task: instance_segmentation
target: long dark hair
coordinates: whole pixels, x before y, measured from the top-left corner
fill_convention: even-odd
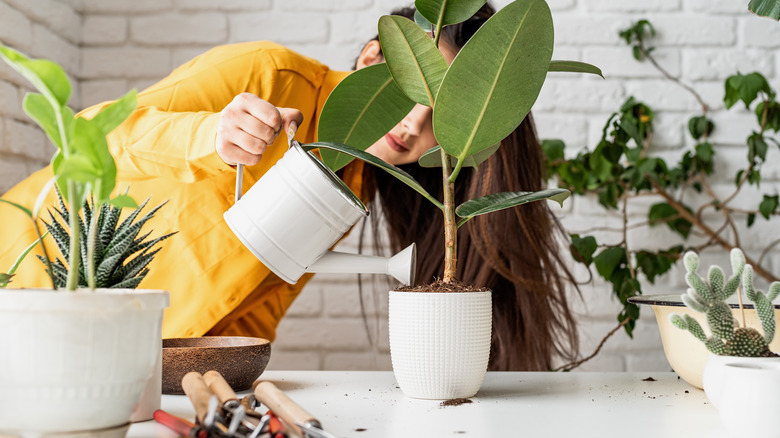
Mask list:
[[[560,254],[565,233],[545,201],[535,203],[476,217],[460,228],[458,235],[458,267],[456,275],[463,282],[491,288],[493,300],[493,331],[489,369],[494,370],[550,370],[555,358],[574,360],[580,351],[575,321],[567,300],[567,284],[576,285]],[[367,192],[374,195],[372,210],[381,212],[384,218],[372,215],[373,229],[376,235],[383,225],[388,231],[390,248],[396,252],[415,241],[418,247],[417,272],[418,283],[432,282],[444,274],[444,245],[440,210],[395,178],[371,166],[365,166],[364,174]],[[462,170],[456,185],[456,205],[466,200],[492,193],[507,191],[535,191],[543,189],[546,181],[544,159],[530,112],[520,126],[505,139],[496,153],[480,165],[478,172],[471,168]],[[445,27],[441,37],[453,47],[460,48],[495,11],[487,3],[475,16],[463,23]],[[437,168],[423,168],[414,163],[400,167],[410,174],[432,194],[442,197],[441,170]],[[405,8],[392,13],[409,17],[415,12],[412,8]],[[380,236],[374,236],[375,242],[380,242]]]

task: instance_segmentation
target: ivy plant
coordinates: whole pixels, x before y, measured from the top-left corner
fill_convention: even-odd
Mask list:
[[[762,167],[772,145],[780,146],[773,134],[780,130],[780,107],[775,91],[760,72],[729,75],[724,84],[724,104],[727,109],[743,106],[754,113],[755,126],[745,139],[745,162],[733,176],[733,188],[726,196],[718,195],[711,185],[718,151],[709,140],[711,133],[718,128],[709,115],[709,107],[692,87],[669,74],[655,59],[649,43],[656,34],[650,21],[640,20],[618,34],[631,48],[635,59],[650,62],[664,77],[680,86],[700,103],[700,112],[689,118],[687,126],[693,144],[676,162],[656,156],[650,148],[655,114],[652,108],[631,96],[605,122],[600,141],[594,148],[582,150],[571,158],[566,158],[564,142],[557,140],[544,140],[543,146],[547,159],[549,174],[557,179],[560,186],[579,196],[594,196],[605,210],[618,212],[622,218],[622,226],[615,230],[622,238],[616,243],[599,242],[592,232],[572,234],[570,250],[577,261],[595,270],[596,274],[611,285],[612,294],[623,305],[617,317],[619,323],[630,337],[639,316],[639,306],[628,302],[628,298],[642,294],[642,278],[651,284],[670,269],[687,250],[697,252],[713,246],[729,250],[742,246],[737,225],[740,221],[750,228],[758,220],[773,220],[778,214],[778,194],[763,193],[751,208],[745,209],[732,205],[748,185],[760,189]],[[660,250],[649,250],[628,245],[628,230],[637,226],[666,227],[679,237],[679,243]],[[650,195],[660,200],[648,208],[645,222],[629,223],[627,209],[630,200]],[[768,242],[762,254],[757,257],[746,256],[747,263],[753,266],[755,274],[770,282],[779,280],[762,263],[764,256],[778,241]],[[688,241],[693,234],[706,237],[704,243],[694,246]],[[714,211],[720,218],[716,224],[704,220],[704,214]]]

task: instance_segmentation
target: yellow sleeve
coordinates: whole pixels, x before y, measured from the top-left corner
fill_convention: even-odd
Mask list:
[[[189,183],[235,170],[223,162],[215,150],[215,139],[221,111],[238,93],[249,92],[276,105],[294,107],[313,115],[315,108],[298,108],[306,105],[305,101],[291,102],[290,97],[305,96],[312,102],[311,94],[297,92],[294,88],[312,88],[326,73],[328,67],[309,64],[299,69],[300,62],[286,49],[271,42],[254,42],[217,47],[199,56],[178,68],[167,77],[138,94],[138,107],[125,122],[107,136],[111,152],[116,161],[120,180],[135,181],[161,177]],[[85,109],[80,115],[91,118],[108,102]]]

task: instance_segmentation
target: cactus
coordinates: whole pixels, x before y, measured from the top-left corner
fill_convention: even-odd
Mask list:
[[[709,268],[707,280],[698,274],[699,259],[697,253],[687,252],[684,257],[684,264],[687,272],[686,281],[690,288],[682,296],[682,300],[686,306],[695,311],[706,315],[706,321],[712,335],[708,338],[699,323],[689,315],[671,314],[670,321],[678,328],[689,331],[692,335],[704,343],[708,350],[715,354],[731,356],[756,357],[777,356],[768,348],[775,334],[774,306],[772,302],[780,293],[780,282],[773,282],[766,294],[753,286],[753,267],[745,264],[745,258],[741,250],[735,248],[731,252],[732,276],[726,279],[722,269],[714,265]],[[725,301],[737,291],[741,284],[747,298],[754,303],[755,310],[761,322],[763,334],[752,328],[739,326],[733,316],[730,308]]]

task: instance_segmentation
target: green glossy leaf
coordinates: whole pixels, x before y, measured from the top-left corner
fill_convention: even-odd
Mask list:
[[[57,175],[59,179],[64,181],[71,180],[77,181],[83,183],[92,183],[99,178],[100,171],[90,159],[83,155],[72,155],[69,157],[63,159],[59,166]]]
[[[771,18],[775,20],[780,19],[780,3],[776,0],[751,0],[748,5],[749,10],[757,15]]]
[[[545,2],[540,0],[518,0],[499,11],[484,24],[461,50],[452,63],[443,80],[434,106],[433,117],[434,133],[442,148],[450,154],[462,159],[499,142],[513,131],[523,120],[538,96],[548,70],[553,48],[553,26],[549,8]]]
[[[762,162],[766,159],[766,155],[768,151],[768,146],[763,135],[754,131],[747,139],[748,151],[748,160],[753,163],[758,157]]]
[[[125,120],[135,109],[137,105],[137,91],[134,89],[127,93],[121,98],[101,110],[98,114],[93,117],[92,121],[100,128],[105,136],[109,133]]]
[[[541,142],[541,146],[544,153],[549,163],[564,159],[565,144],[562,140],[558,139],[546,139]]]
[[[673,208],[669,203],[656,203],[650,207],[648,214],[648,218],[651,226],[662,224],[666,224],[671,230],[681,235],[682,237],[687,239],[693,226],[691,222],[681,217],[678,211]],[[686,207],[686,210],[690,213],[692,213],[690,209]]]
[[[477,198],[464,202],[456,208],[456,214],[464,220],[459,221],[459,226],[470,218],[480,215],[513,207],[532,202],[547,199],[558,202],[563,207],[563,201],[571,194],[568,190],[555,188],[534,192],[507,192],[497,193]]]
[[[407,18],[399,16],[382,16],[379,21],[378,28],[381,45],[387,66],[395,82],[410,99],[423,105],[432,106],[443,77],[449,65],[430,37],[418,26]]]
[[[21,263],[27,256],[50,232],[46,231],[37,239],[24,250],[22,252],[18,257],[7,273],[0,273],[0,287],[5,287],[13,276]]]
[[[763,75],[757,72],[754,72],[746,75],[738,74],[728,77],[725,83],[725,92],[724,101],[726,108],[730,108],[739,101],[744,102],[746,110],[757,97],[759,92],[763,92],[770,96],[774,93]]]
[[[29,81],[39,91],[48,99],[52,102],[52,105],[65,106],[70,96],[71,90],[67,76],[62,68],[54,62],[43,59],[30,59],[21,53],[5,46],[0,45],[0,57],[14,69]]]
[[[598,247],[596,239],[592,236],[586,236],[581,238],[578,234],[572,234],[571,239],[570,252],[575,259],[587,265],[593,262],[593,255]]]
[[[413,109],[414,104],[393,81],[385,63],[381,63],[360,69],[343,79],[329,96],[320,115],[318,123],[318,141],[346,144],[363,151],[386,134]],[[323,162],[334,171],[346,165],[353,158],[325,149],[322,153]]]
[[[575,61],[555,60],[551,60],[548,69],[549,72],[563,72],[586,73],[593,74],[604,78],[602,71],[597,67],[587,63]]]
[[[101,203],[108,199],[115,186],[117,169],[113,158],[109,152],[105,136],[102,130],[97,124],[82,118],[75,118],[71,126],[70,141],[75,155],[85,157],[91,162],[95,170],[92,189],[97,200]]]
[[[759,125],[765,123],[766,130],[772,130],[776,132],[780,132],[780,104],[773,100],[768,101],[762,101],[757,105],[756,110],[757,121]]]
[[[122,194],[110,199],[108,203],[116,207],[123,208],[138,208],[138,204],[130,195]]]
[[[424,18],[435,25],[440,22],[442,26],[459,23],[471,18],[486,2],[486,0],[460,0],[456,1],[448,0],[416,0],[415,3],[416,8]]]
[[[433,168],[442,166],[440,148],[439,146],[435,146],[423,154],[417,163],[422,167]],[[463,167],[472,167],[476,168],[498,150],[501,145],[502,144],[499,143],[489,148],[483,150],[478,153],[466,158]],[[457,163],[457,158],[450,155],[450,164],[453,168]]]
[[[626,260],[626,250],[622,247],[610,247],[603,250],[594,257],[594,262],[598,272],[603,278],[608,279],[612,276],[613,272],[622,264],[625,264]]]
[[[412,176],[400,169],[382,160],[371,154],[353,147],[335,142],[319,142],[302,145],[304,150],[320,149],[321,155],[328,150],[336,151],[345,155],[356,158],[378,167],[387,172],[402,182],[422,195],[439,208],[443,208],[442,204],[426,191]]]
[[[433,24],[423,17],[418,10],[415,9],[414,18],[415,23],[425,32],[431,32],[433,28]]]
[[[13,274],[1,273],[0,274],[0,287],[6,287],[8,283],[9,283],[13,276]]]
[[[28,216],[31,218],[33,217],[32,211],[28,208],[23,206],[22,205],[12,201],[1,198],[0,199],[0,203],[5,203],[9,205],[13,206],[23,212]]]
[[[764,194],[763,199],[759,205],[759,211],[765,219],[770,219],[770,216],[774,213],[778,206],[779,195],[771,196]]]
[[[689,119],[688,128],[691,135],[696,141],[704,135],[709,135],[713,131],[714,127],[714,123],[709,119],[705,116],[697,116]]]
[[[38,124],[53,144],[58,148],[62,147],[59,130],[56,123],[56,114],[49,101],[46,97],[41,94],[35,93],[27,93],[24,98],[23,103],[23,108],[26,114]]]

